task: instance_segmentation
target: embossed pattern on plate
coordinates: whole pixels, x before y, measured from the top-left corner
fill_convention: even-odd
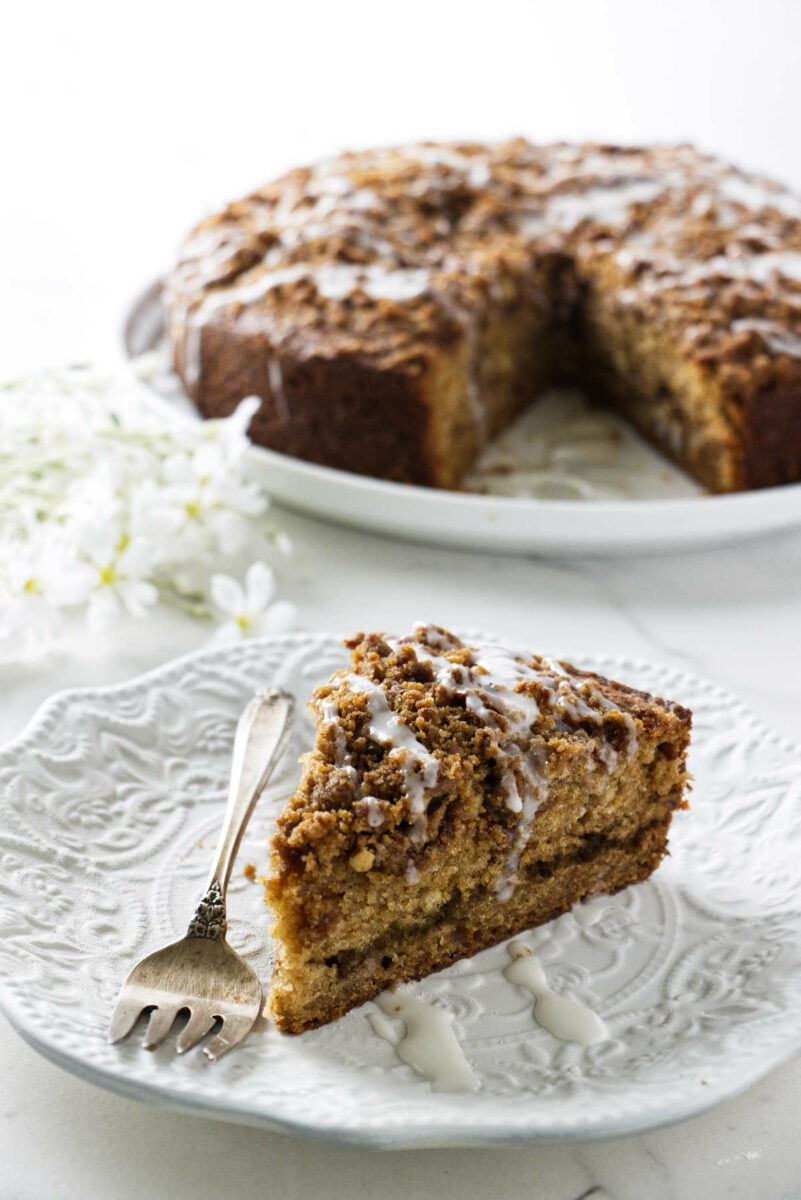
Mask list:
[[[743,1088],[801,1047],[797,1015],[801,1004],[801,827],[801,751],[761,726],[736,699],[708,683],[668,668],[615,658],[581,657],[581,664],[689,705],[695,712],[692,810],[674,819],[670,856],[652,880],[611,898],[599,898],[524,937],[545,969],[550,986],[591,1006],[605,1020],[613,1039],[585,1048],[558,1042],[533,1022],[530,999],[503,978],[506,950],[496,946],[414,986],[422,997],[453,1012],[457,1034],[482,1087],[475,1095],[436,1095],[368,1027],[366,1006],[325,1028],[294,1038],[279,1035],[266,1021],[238,1052],[212,1067],[200,1056],[177,1060],[170,1041],[150,1055],[133,1042],[108,1047],[104,1033],[117,989],[131,962],[183,931],[181,922],[203,878],[224,801],[233,730],[245,700],[257,687],[282,687],[296,694],[299,715],[288,752],[254,816],[235,869],[229,896],[230,938],[266,981],[270,967],[261,887],[243,876],[245,862],[264,870],[270,826],[297,777],[297,757],[310,743],[313,729],[304,709],[312,688],[345,660],[346,652],[334,636],[300,634],[190,656],[125,685],[60,694],[47,703],[24,734],[0,754],[0,890],[4,936],[0,944],[0,999],[9,1018],[37,1049],[83,1077],[130,1095],[227,1118],[360,1145],[486,1144],[525,1139],[590,1138],[642,1129],[691,1115]]]

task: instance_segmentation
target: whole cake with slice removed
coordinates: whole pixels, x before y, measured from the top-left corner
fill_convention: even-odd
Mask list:
[[[291,172],[200,223],[165,282],[164,299],[173,363],[187,393],[205,417],[227,416],[246,395],[262,400],[249,429],[253,442],[315,463],[392,480],[447,488],[458,487],[490,440],[550,386],[577,383],[608,404],[707,489],[722,493],[801,480],[801,196],[686,146],[535,145],[516,139],[498,144],[428,144],[361,151]]]
[[[353,664],[316,690],[311,704],[318,731],[313,750],[305,757],[299,787],[277,821],[267,893],[277,954],[269,1004],[278,1029],[296,1033],[329,1022],[396,982],[417,979],[522,930],[551,919],[587,895],[615,891],[649,876],[664,856],[672,811],[683,806],[691,716],[689,710],[566,664],[490,643],[463,641],[439,627],[419,625],[411,636],[361,635],[349,642]]]

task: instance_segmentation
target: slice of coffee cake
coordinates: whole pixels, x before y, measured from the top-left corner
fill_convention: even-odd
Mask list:
[[[277,955],[269,1005],[279,1030],[298,1032],[328,1022],[397,981],[417,979],[513,934],[554,917],[588,894],[614,891],[649,876],[663,858],[672,811],[683,805],[691,714],[683,708],[563,663],[488,643],[466,643],[437,626],[418,626],[411,636],[360,635],[351,641],[352,666],[315,691],[312,708],[318,728],[314,749],[306,756],[299,788],[279,818],[267,891]]]

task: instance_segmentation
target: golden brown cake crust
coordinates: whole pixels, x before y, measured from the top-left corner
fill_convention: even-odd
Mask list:
[[[417,978],[475,950],[552,917],[592,891],[613,891],[650,874],[663,856],[672,811],[682,804],[691,714],[683,708],[570,666],[488,644],[465,644],[439,627],[421,626],[407,639],[371,634],[352,640],[353,666],[316,691],[311,707],[318,727],[314,750],[306,757],[300,785],[278,820],[266,897],[274,913],[277,961],[269,1003],[279,1029],[295,1032],[332,1019],[397,980]]]
[[[176,368],[205,416],[229,412],[246,393],[264,398],[251,432],[254,440],[303,457],[391,478],[447,485],[457,480],[490,435],[538,388],[559,376],[558,364],[540,376],[526,364],[507,366],[508,347],[495,350],[499,330],[518,320],[525,327],[511,357],[534,339],[546,346],[552,330],[567,331],[578,376],[601,390],[669,453],[715,490],[760,486],[801,476],[801,201],[779,185],[728,166],[690,147],[535,146],[521,139],[498,145],[425,145],[348,154],[313,168],[296,170],[199,224],[164,290]],[[622,392],[628,367],[635,393],[646,385],[637,361],[641,344],[648,363],[667,357],[681,365],[647,380],[657,416],[641,415]],[[453,376],[454,403],[433,397],[443,392],[443,362]],[[704,395],[712,398],[713,414],[702,413]]]

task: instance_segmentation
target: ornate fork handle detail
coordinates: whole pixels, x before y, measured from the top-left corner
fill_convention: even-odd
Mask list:
[[[221,940],[225,938],[227,930],[226,905],[222,888],[218,880],[214,880],[199,903],[194,916],[189,924],[187,931],[187,937]]]
[[[226,893],[232,865],[244,831],[273,762],[280,753],[287,733],[286,712],[275,712],[264,701],[278,700],[278,693],[263,692],[253,697],[239,721],[235,741],[227,807],[220,836],[219,847],[206,890],[187,929],[187,937],[224,940],[227,932]],[[281,732],[276,733],[277,721]]]

